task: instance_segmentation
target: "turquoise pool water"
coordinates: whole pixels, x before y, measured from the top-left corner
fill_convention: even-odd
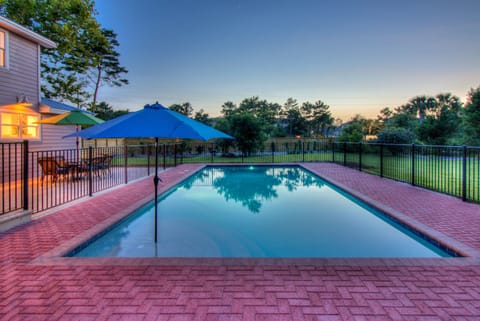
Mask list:
[[[299,167],[229,166],[225,167],[207,167],[174,188],[159,199],[158,214],[158,244],[153,243],[154,231],[153,203],[137,211],[119,223],[73,252],[72,256],[83,257],[279,257],[283,258],[316,257],[439,257],[450,256],[439,248],[396,223],[383,214],[333,186],[317,176]]]

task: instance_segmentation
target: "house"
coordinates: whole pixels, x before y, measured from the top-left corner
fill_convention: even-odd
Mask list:
[[[42,125],[37,123],[42,119],[67,112],[76,108],[47,99],[42,99],[40,89],[40,63],[41,47],[48,48],[55,48],[56,44],[52,41],[0,15],[0,143],[5,142],[29,141],[29,150],[33,151],[46,150],[75,149],[75,138],[63,139],[62,137],[75,131],[75,126],[64,126]]]

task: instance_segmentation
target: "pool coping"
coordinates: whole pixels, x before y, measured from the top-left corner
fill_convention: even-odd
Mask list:
[[[480,250],[475,249],[428,226],[396,210],[334,180],[326,177],[317,172],[306,164],[300,163],[290,163],[258,164],[254,163],[236,164],[214,163],[216,164],[199,164],[195,169],[184,172],[159,190],[159,197],[189,177],[208,166],[298,166],[320,177],[329,183],[359,199],[370,206],[381,211],[400,223],[425,235],[445,247],[449,248],[465,257],[437,258],[174,258],[153,257],[129,258],[108,257],[100,258],[88,258],[68,257],[64,256],[114,224],[122,220],[137,209],[144,206],[153,200],[153,196],[144,197],[89,229],[82,232],[29,262],[28,265],[91,265],[139,265],[178,266],[209,265],[215,266],[226,265],[321,265],[376,266],[423,266],[427,265],[444,266],[455,266],[478,265],[480,261]]]

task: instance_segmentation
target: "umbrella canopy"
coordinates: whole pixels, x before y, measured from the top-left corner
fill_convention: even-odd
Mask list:
[[[179,138],[184,139],[207,140],[216,138],[233,139],[233,137],[215,129],[169,109],[158,103],[147,105],[141,110],[121,116],[103,123],[66,136],[65,137],[77,136],[88,139],[105,138],[155,138],[155,163],[154,190],[154,239],[157,244],[157,218],[158,206],[157,202],[158,196],[158,184],[160,180],[158,176],[158,138]]]
[[[58,125],[71,125],[90,126],[99,124],[104,122],[103,120],[96,117],[90,114],[84,112],[80,110],[74,110],[64,114],[58,115],[44,119],[37,123],[43,124]]]
[[[201,140],[207,140],[217,138],[235,139],[234,138],[211,127],[169,109],[158,103],[150,105],[146,105],[144,109],[115,118],[93,127],[88,128],[77,133],[65,136],[65,137],[78,136],[88,139],[103,138],[177,138]]]
[[[62,114],[50,117],[42,120],[37,123],[43,124],[56,125],[75,125],[77,134],[79,131],[79,126],[83,126],[83,127],[95,125],[105,122],[101,119],[96,117],[91,114],[84,112],[80,110],[72,110],[72,111]],[[77,159],[79,158],[79,139],[77,135],[76,141]]]

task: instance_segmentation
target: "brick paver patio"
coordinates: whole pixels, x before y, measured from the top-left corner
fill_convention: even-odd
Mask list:
[[[127,212],[153,198],[152,178],[136,182],[76,204],[4,233],[0,234],[0,319],[5,320],[281,320],[480,320],[480,260],[477,254],[480,249],[480,207],[450,197],[327,163],[311,163],[305,167],[387,209],[408,224],[418,224],[421,229],[473,257],[445,259],[363,259],[359,260],[325,259],[307,261],[213,260],[123,259],[80,259],[52,257],[92,231],[112,220],[121,213]],[[166,189],[198,169],[201,165],[183,165],[161,173],[164,183],[160,189]]]

